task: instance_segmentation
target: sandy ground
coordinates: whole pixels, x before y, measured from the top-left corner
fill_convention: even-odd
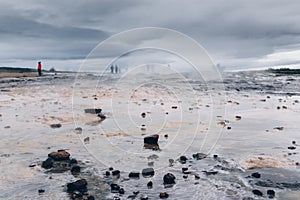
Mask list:
[[[45,159],[47,154],[58,149],[68,149],[76,158],[88,163],[93,163],[99,171],[104,170],[109,166],[113,166],[126,172],[133,170],[141,170],[149,165],[149,156],[155,155],[159,158],[154,161],[154,167],[160,175],[167,171],[170,157],[175,159],[182,155],[191,155],[196,152],[208,153],[211,157],[215,154],[233,161],[245,170],[249,169],[272,168],[284,169],[299,173],[299,167],[295,164],[300,161],[298,145],[300,141],[299,131],[300,111],[300,97],[265,92],[229,90],[224,93],[224,101],[218,105],[213,104],[212,99],[221,95],[214,91],[210,94],[195,83],[196,90],[183,86],[174,78],[163,82],[155,81],[160,84],[146,85],[143,81],[147,81],[147,77],[129,78],[120,83],[121,77],[108,75],[101,77],[86,75],[78,76],[68,76],[46,77],[30,83],[22,82],[16,86],[5,83],[1,88],[0,121],[1,138],[0,147],[0,168],[3,175],[0,179],[1,199],[40,199],[36,191],[42,187],[48,189],[43,199],[65,199],[66,195],[60,186],[75,178],[70,175],[52,175],[52,179],[39,167],[31,168],[27,167],[33,163],[38,163]],[[155,152],[143,149],[143,138],[154,133],[160,134],[160,145],[161,151]],[[96,115],[83,113],[85,108],[102,108],[107,118],[102,122]],[[209,199],[232,199],[223,197],[223,191],[216,190],[212,196],[205,196]],[[295,191],[285,193],[281,191],[282,195],[287,199],[297,199],[300,195]],[[179,198],[185,198],[183,188],[187,186],[185,181],[182,187],[178,186],[176,191]],[[238,191],[237,199],[246,195],[255,197],[250,191]],[[50,124],[62,124],[61,128],[51,128]],[[83,131],[79,133],[73,129],[81,127]],[[200,169],[204,164],[199,164],[194,170]],[[205,164],[207,168],[211,167],[210,161]],[[146,118],[141,117],[142,112],[146,112]],[[201,185],[209,191],[209,185]],[[205,194],[195,193],[200,197]],[[224,183],[224,187],[232,187]],[[144,131],[140,127],[147,127]],[[287,149],[292,146],[296,149]],[[150,192],[149,196],[156,194]],[[148,77],[150,81],[154,78]],[[160,185],[158,189],[163,189]],[[140,81],[138,85],[134,84]]]

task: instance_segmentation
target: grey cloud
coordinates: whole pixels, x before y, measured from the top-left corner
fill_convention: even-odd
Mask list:
[[[299,49],[300,39],[300,14],[298,10],[300,6],[300,2],[291,0],[284,1],[278,0],[265,0],[243,1],[235,0],[225,1],[193,0],[188,2],[179,0],[154,1],[141,1],[137,0],[119,1],[104,0],[74,1],[67,0],[63,1],[29,0],[25,2],[14,0],[8,2],[0,0],[1,5],[0,10],[1,15],[0,22],[0,42],[2,46],[0,58],[19,58],[34,59],[38,56],[43,56],[51,59],[84,58],[97,44],[113,34],[132,28],[147,26],[156,26],[174,29],[190,36],[203,45],[214,59],[221,63],[236,63],[245,65],[274,52],[281,49]],[[106,53],[98,56],[107,57],[114,55],[114,49],[134,45],[149,37],[145,35],[136,35],[107,47]],[[8,53],[3,50],[5,47],[16,53]],[[153,39],[160,39],[160,35],[153,35]],[[25,51],[27,45],[29,50]]]

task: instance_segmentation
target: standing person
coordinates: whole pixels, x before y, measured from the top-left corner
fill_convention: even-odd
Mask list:
[[[116,75],[118,72],[118,67],[119,66],[115,65],[115,71]]]
[[[41,76],[42,74],[42,65],[40,61],[38,63],[38,76]]]
[[[110,68],[111,69],[111,73],[114,73],[114,66],[112,64]]]

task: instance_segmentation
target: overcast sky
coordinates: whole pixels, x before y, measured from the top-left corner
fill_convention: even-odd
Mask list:
[[[299,66],[300,62],[300,1],[292,0],[254,0],[250,1],[230,0],[218,1],[210,0],[186,1],[178,0],[150,1],[130,0],[125,1],[101,0],[88,0],[84,1],[66,0],[62,1],[32,0],[21,1],[11,0],[0,0],[0,66],[22,66],[35,67],[38,60],[42,60],[46,68],[53,67],[60,69],[77,69],[83,60],[96,45],[114,34],[134,28],[149,27],[160,27],[172,29],[183,33],[194,39],[205,48],[215,64],[219,64],[228,69],[244,69],[256,67],[285,66]],[[103,55],[98,55],[104,59],[112,59],[110,53]],[[115,44],[115,48],[119,48],[119,44]]]

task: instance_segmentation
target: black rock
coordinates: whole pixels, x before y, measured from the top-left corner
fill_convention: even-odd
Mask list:
[[[106,117],[104,114],[100,113],[99,112],[98,117],[103,120],[107,118]]]
[[[43,189],[39,189],[38,192],[40,194],[45,192],[45,190]]]
[[[136,178],[136,179],[140,178],[140,173],[138,172],[130,172],[129,174],[129,178]]]
[[[135,195],[137,195],[141,192],[137,190],[133,191],[134,196]]]
[[[275,196],[275,191],[273,190],[267,190],[267,194],[269,198],[274,198]]]
[[[79,162],[74,158],[73,157],[70,161],[70,164],[77,164]]]
[[[42,167],[46,169],[49,169],[53,167],[53,159],[51,158],[47,158],[46,160],[42,162]]]
[[[143,200],[147,200],[150,199],[146,196],[143,196],[139,199]]]
[[[291,150],[295,150],[297,148],[294,146],[289,146],[288,149]]]
[[[157,134],[149,136],[148,136],[144,138],[144,144],[156,145],[155,144],[157,145],[158,143],[159,135]]]
[[[260,178],[261,177],[260,173],[256,172],[254,173],[252,173],[251,176],[255,178]]]
[[[87,191],[87,181],[85,179],[81,179],[74,182],[70,183],[67,184],[68,193],[69,192],[73,192],[77,190],[78,191],[82,193]]]
[[[36,164],[34,163],[30,164],[29,167],[31,167],[31,168],[36,166]]]
[[[157,134],[149,136],[148,136],[144,138],[144,148],[146,149],[159,150],[158,139],[159,139],[159,135]]]
[[[184,168],[182,168],[182,172],[184,173],[189,169],[186,167]]]
[[[155,173],[153,168],[146,168],[142,170],[142,173],[143,177],[150,177],[154,176]]]
[[[153,182],[151,181],[150,180],[147,184],[148,189],[151,189],[153,186]]]
[[[120,188],[119,190],[119,194],[125,194],[125,192],[124,188]]]
[[[106,176],[110,176],[110,171],[106,171],[105,174]]]
[[[188,159],[186,156],[180,156],[179,161],[181,164],[185,164]]]
[[[113,167],[109,167],[109,170],[112,171],[113,169]]]
[[[292,144],[296,144],[296,141],[292,141]]]
[[[81,168],[79,167],[81,166],[75,165],[71,167],[71,173],[74,174],[80,173]]]
[[[202,171],[207,175],[216,175],[218,172],[219,171]]]
[[[91,196],[88,196],[87,200],[95,200],[95,197],[90,195]]]
[[[263,194],[260,190],[254,189],[256,190],[252,190],[252,193],[255,195],[259,196],[263,196]]]
[[[171,173],[166,173],[168,174],[164,175],[163,180],[164,184],[175,184],[175,181],[176,177]]]
[[[119,193],[120,187],[120,186],[116,184],[112,184],[110,185],[111,189],[111,193]]]
[[[112,170],[112,175],[115,176],[116,176],[120,175],[120,171],[118,170],[114,170],[113,172]]]
[[[94,108],[92,109],[86,109],[84,110],[86,114],[87,113],[94,114],[98,114],[102,112],[102,109],[99,109],[95,108],[97,109]]]
[[[59,124],[51,124],[50,127],[53,128],[60,128],[62,125],[58,123]]]
[[[165,192],[160,192],[159,198],[160,197],[162,199],[170,197],[169,196],[169,194]]]
[[[207,157],[207,154],[201,153],[195,153],[197,154],[193,154],[193,158],[197,160],[201,160]]]
[[[143,112],[141,115],[144,119],[146,117],[146,113]]]

